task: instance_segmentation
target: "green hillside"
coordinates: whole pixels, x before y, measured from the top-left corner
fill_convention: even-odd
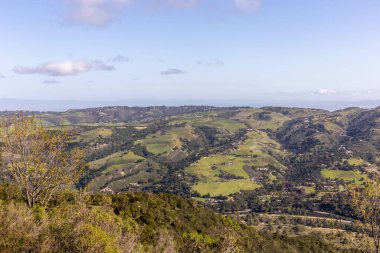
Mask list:
[[[274,107],[252,108],[243,107],[223,108],[204,106],[193,106],[171,107],[160,106],[156,107],[109,107],[74,110],[58,113],[40,113],[36,115],[43,124],[54,130],[63,126],[72,133],[71,145],[85,148],[88,162],[86,173],[78,185],[97,192],[107,187],[115,192],[146,191],[173,193],[190,197],[204,196],[209,201],[220,197],[232,200],[243,196],[241,202],[232,202],[225,205],[223,201],[217,204],[228,210],[242,209],[252,205],[255,210],[266,209],[268,204],[276,201],[281,204],[271,206],[272,211],[296,212],[292,203],[294,197],[301,200],[299,208],[308,212],[316,210],[343,213],[347,211],[336,206],[327,208],[323,203],[328,198],[335,198],[353,182],[358,185],[380,168],[380,131],[379,108],[370,109],[350,108],[332,112],[315,109]],[[252,197],[257,205],[253,206]]]

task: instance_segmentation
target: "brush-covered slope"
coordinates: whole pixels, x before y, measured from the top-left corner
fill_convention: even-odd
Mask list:
[[[63,193],[56,197],[48,208],[37,207],[29,209],[23,202],[18,200],[20,196],[10,186],[0,185],[0,252],[103,252],[107,253],[124,252],[169,252],[173,253],[180,252],[198,253],[215,252],[268,252],[291,253],[302,252],[357,252],[353,249],[343,249],[335,247],[320,239],[304,236],[289,238],[285,236],[275,236],[259,232],[252,227],[215,213],[211,210],[192,200],[165,194],[158,195],[146,193],[134,193],[114,195],[79,195],[75,192]]]

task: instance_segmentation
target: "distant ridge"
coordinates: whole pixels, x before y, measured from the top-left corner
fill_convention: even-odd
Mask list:
[[[283,107],[289,107],[310,108],[323,109],[331,111],[343,109],[351,107],[372,108],[380,106],[380,100],[347,101],[287,101],[254,100],[256,99],[248,100],[131,100],[109,101],[99,101],[63,100],[32,100],[0,98],[0,111],[16,111],[20,110],[29,111],[52,111],[61,112],[73,109],[81,109],[111,106],[134,106],[138,107],[157,106],[172,106],[195,105],[225,107],[232,107],[236,106],[241,107],[264,107],[268,106]]]

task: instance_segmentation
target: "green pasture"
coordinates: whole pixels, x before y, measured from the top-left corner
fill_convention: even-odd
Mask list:
[[[121,152],[118,152],[108,156],[101,159],[96,160],[88,164],[91,169],[98,169],[104,166],[106,169],[102,172],[105,173],[110,172],[116,170],[135,164],[136,162],[141,160],[145,160],[145,158],[137,155],[132,152],[125,152],[119,151]]]
[[[166,131],[160,131],[155,134],[148,135],[145,139],[140,140],[136,141],[146,147],[148,151],[152,153],[157,155],[171,151],[175,147],[181,147],[182,145],[181,139],[186,139],[190,140],[196,137],[191,127],[181,127],[177,128],[170,129]]]
[[[243,110],[232,118],[241,122],[245,123],[251,127],[251,128],[256,129],[262,130],[263,129],[268,129],[275,130],[282,126],[285,122],[289,120],[290,118],[280,113],[272,112],[268,113],[268,114],[271,118],[268,120],[261,120],[256,118],[255,116],[259,113],[265,111],[261,109],[246,109],[244,110]]]
[[[206,157],[194,163],[184,171],[190,174],[197,176],[199,183],[193,185],[192,189],[197,192],[203,195],[208,193],[212,196],[222,195],[227,196],[242,190],[249,190],[256,189],[259,185],[251,181],[251,180],[243,167],[251,162],[249,158],[238,157],[231,155],[218,155],[216,156]],[[220,177],[223,171],[243,178],[240,179],[225,179]]]
[[[300,186],[296,188],[303,189],[304,189],[306,195],[307,194],[312,194],[316,192],[316,190],[315,186]]]
[[[338,179],[339,180],[350,181],[354,181],[355,185],[359,186],[360,185],[368,179],[367,175],[357,170],[351,171],[338,170],[328,169],[325,169],[321,170],[321,176],[326,179],[334,180]],[[364,178],[364,181],[360,179]]]
[[[267,133],[260,131],[255,131],[248,133],[248,138],[240,145],[238,150],[234,152],[234,155],[241,156],[247,156],[251,157],[252,163],[257,167],[262,167],[270,165],[280,168],[285,169],[285,168],[276,158],[269,154],[270,153],[275,154],[279,157],[284,157],[288,154],[281,146],[280,144],[273,139],[269,137]]]
[[[194,163],[184,171],[188,173],[198,176],[204,180],[208,181],[212,180],[218,180],[218,176],[220,175],[222,170],[229,173],[248,179],[250,178],[243,168],[245,164],[249,163],[250,160],[247,158],[236,157],[231,155],[218,155],[216,156],[206,157]]]
[[[352,166],[358,166],[365,165],[367,162],[364,160],[360,158],[351,158],[347,160],[348,164]]]
[[[258,188],[261,187],[257,184],[248,179],[235,179],[237,180],[221,181],[203,183],[199,183],[193,186],[192,189],[202,195],[210,194],[210,196],[216,196],[221,195],[226,196],[239,192],[243,190],[253,190]]]
[[[102,128],[98,128],[83,132],[77,137],[75,141],[78,142],[90,142],[94,140],[99,137],[103,137],[104,138],[108,137],[112,135],[112,130],[108,128],[106,128],[100,127]]]

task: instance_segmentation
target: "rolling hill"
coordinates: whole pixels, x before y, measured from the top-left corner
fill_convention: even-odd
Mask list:
[[[77,186],[94,193],[101,192],[106,193],[139,192],[168,193],[190,198],[205,205],[222,214],[235,217],[246,224],[255,225],[260,232],[274,234],[276,243],[297,244],[292,252],[302,252],[302,241],[292,241],[288,237],[313,236],[314,240],[316,233],[340,253],[359,247],[364,248],[369,245],[355,236],[362,231],[356,220],[357,216],[349,203],[347,187],[362,187],[369,178],[380,169],[380,108],[369,109],[351,108],[332,112],[316,109],[273,107],[254,108],[242,107],[223,108],[203,106],[161,107],[117,107],[95,108],[62,112],[22,112],[28,115],[35,115],[43,125],[52,130],[68,129],[72,136],[69,147],[83,147],[86,152],[86,171]],[[341,235],[335,229],[344,231],[343,237],[350,242],[342,248]],[[16,112],[1,112],[3,118]],[[279,233],[283,234],[280,240],[275,235]],[[329,236],[334,239],[330,243]]]
[[[36,115],[44,125],[52,129],[67,128],[73,133],[71,145],[85,147],[87,155],[87,170],[79,185],[95,192],[106,188],[116,192],[125,191],[142,191],[165,192],[209,200],[214,198],[227,199],[235,199],[238,193],[251,192],[259,193],[266,198],[279,198],[287,192],[291,194],[303,188],[311,196],[302,198],[313,203],[309,210],[318,209],[323,197],[337,194],[349,184],[353,182],[358,185],[374,171],[378,170],[380,163],[380,108],[369,109],[351,108],[332,112],[318,109],[271,107],[256,108],[240,107],[223,108],[204,106],[188,106],[174,107],[158,106],[156,107],[114,107],[94,108],[61,112],[23,112]],[[13,112],[2,112],[6,115]]]

